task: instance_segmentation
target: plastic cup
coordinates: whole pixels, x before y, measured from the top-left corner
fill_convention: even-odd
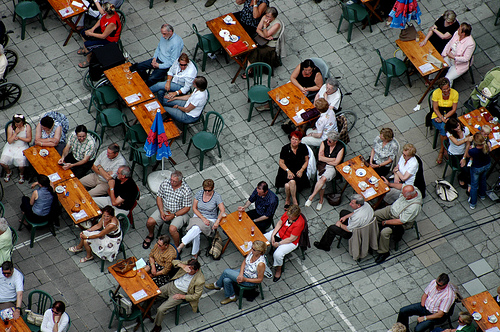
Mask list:
[[[238,213],[238,219],[241,223],[242,219],[242,213],[240,210]]]

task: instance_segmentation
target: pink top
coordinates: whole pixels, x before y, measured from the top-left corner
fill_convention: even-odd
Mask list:
[[[431,312],[431,313],[435,313],[439,311],[443,311],[444,313],[448,312],[455,299],[455,293],[450,283],[442,290],[438,290],[435,285],[437,285],[436,280],[431,281],[424,291],[428,296],[425,302],[425,308]]]
[[[455,66],[458,76],[464,73],[468,70],[470,63],[476,44],[472,36],[467,36],[460,41],[457,30],[445,47],[441,54],[444,58],[448,54],[451,49],[453,54],[454,52],[455,58]],[[455,52],[452,50],[455,49]]]

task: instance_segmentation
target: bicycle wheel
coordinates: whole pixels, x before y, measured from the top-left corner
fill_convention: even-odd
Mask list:
[[[348,111],[342,111],[337,114],[337,115],[341,115],[342,114],[347,118],[348,128],[348,132],[353,128],[357,120],[357,115],[352,111],[346,110]]]

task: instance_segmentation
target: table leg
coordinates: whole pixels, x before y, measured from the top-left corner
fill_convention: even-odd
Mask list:
[[[385,194],[379,196],[377,201],[376,203],[372,205],[373,210],[376,210],[382,202],[384,197],[385,197],[386,193],[383,193]],[[372,202],[371,200],[370,202]]]
[[[370,11],[369,16],[370,14],[370,18],[374,16],[379,20],[382,22],[384,21],[378,14],[377,12],[376,14],[375,8],[377,8],[380,2],[380,0],[377,0],[377,1],[373,7],[369,2],[363,3],[368,9]],[[367,26],[368,22],[367,22],[363,24],[362,29],[363,29]]]
[[[63,45],[64,46],[66,46],[68,44],[69,40],[74,32],[78,32],[77,25],[82,17],[84,13],[81,13],[77,18],[76,22],[74,24],[70,17],[70,19],[65,20],[66,24],[67,24],[70,26],[71,30]]]
[[[443,67],[443,68],[439,70],[436,76],[432,82],[429,85],[427,89],[421,98],[418,102],[418,105],[420,105],[426,96],[427,94],[432,88],[435,83],[440,77],[442,73],[447,67]]]
[[[156,296],[149,300],[149,304],[144,308],[143,306],[139,305],[138,304],[139,309],[143,312],[143,320],[149,317],[152,321],[152,319],[151,315],[147,315],[150,310],[156,298]],[[137,323],[135,327],[134,326],[134,331],[137,331],[140,326],[140,323]]]
[[[270,125],[273,126],[281,110],[278,106],[276,109],[277,109],[276,113]]]
[[[242,62],[238,56],[234,57],[235,62],[237,62],[238,63],[240,67],[233,78],[231,82],[232,83],[234,83],[242,69],[244,69],[247,61],[248,56],[248,52],[247,52]]]
[[[223,253],[224,253],[230,242],[230,239],[228,238],[221,252],[221,257]]]

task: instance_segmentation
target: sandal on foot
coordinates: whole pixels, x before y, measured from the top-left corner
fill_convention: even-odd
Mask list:
[[[143,249],[149,249],[154,238],[155,237],[146,236],[146,238],[144,240],[142,245]],[[146,241],[146,239],[148,239],[151,241]]]
[[[79,55],[83,55],[84,56],[88,55],[89,51],[88,53],[83,47],[81,48],[77,51],[78,56]]]
[[[5,177],[4,176],[4,181],[7,182],[9,182],[12,175],[12,171],[11,173],[7,173]]]
[[[24,176],[22,175],[20,175],[20,177],[18,181],[19,184],[23,184],[25,181]]]
[[[77,253],[83,251],[83,247],[79,249],[78,250],[77,246],[73,246],[68,249],[70,252]]]
[[[94,258],[92,255],[91,257],[87,258],[89,257],[85,257],[80,259],[80,263],[84,263],[88,261],[93,260]]]
[[[241,76],[242,79],[246,79],[247,77],[245,73],[244,72]]]
[[[436,164],[442,164],[443,159],[443,155],[441,152],[438,156],[438,158],[436,160]]]
[[[78,64],[79,67],[83,69],[84,68],[90,67],[88,66],[90,65],[88,61],[83,61],[83,62]]]

